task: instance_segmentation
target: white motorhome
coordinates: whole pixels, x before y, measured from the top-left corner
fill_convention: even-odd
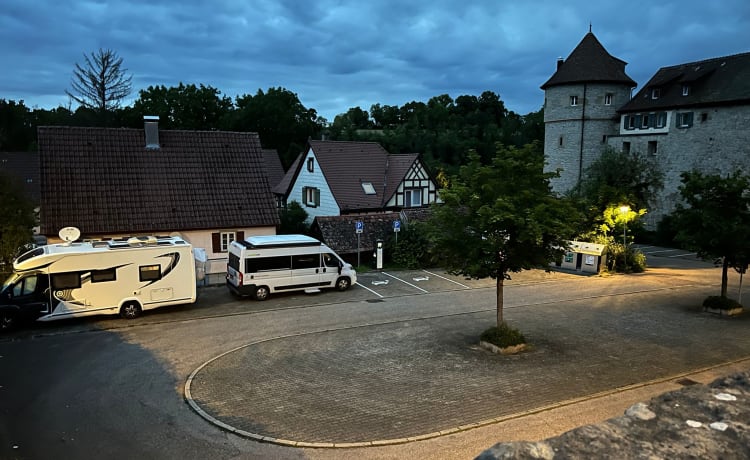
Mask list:
[[[232,293],[242,296],[252,296],[257,300],[266,300],[271,292],[299,291],[318,292],[320,288],[335,288],[342,291],[347,289],[357,281],[356,273],[351,264],[346,263],[330,248],[318,240],[304,235],[250,236],[243,241],[233,241],[229,247],[229,257],[227,269],[227,285]]]
[[[129,319],[139,316],[142,311],[164,306],[194,302],[196,298],[196,270],[191,245],[178,237],[135,237],[124,239],[90,242],[75,242],[77,235],[64,243],[41,246],[26,252],[14,261],[12,274],[5,282],[0,293],[0,328],[9,329],[20,319],[35,319],[41,321],[102,314],[116,314]]]

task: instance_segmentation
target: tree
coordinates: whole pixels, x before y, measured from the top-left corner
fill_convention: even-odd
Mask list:
[[[308,214],[300,204],[296,201],[291,201],[280,213],[280,223],[279,234],[307,234],[309,230],[309,226],[306,222]]]
[[[11,100],[0,99],[0,151],[27,151],[32,150],[34,146],[35,130],[30,121],[30,111],[24,104],[23,100],[18,102]]]
[[[15,180],[5,174],[0,174],[0,212],[3,217],[0,227],[0,267],[6,270],[8,266],[26,245],[32,241],[32,227],[37,223],[33,206],[24,196],[20,184]]]
[[[211,130],[221,128],[220,123],[233,111],[233,104],[231,98],[222,95],[219,90],[210,86],[190,84],[186,85],[181,82],[177,87],[151,86],[139,92],[139,99],[135,100],[133,113],[138,116],[137,124],[142,124],[142,115],[158,115],[160,124],[165,129]]]
[[[547,268],[552,261],[559,260],[575,232],[578,214],[570,199],[558,197],[552,193],[549,181],[558,173],[544,173],[544,156],[541,144],[533,143],[521,148],[498,146],[494,157],[488,165],[483,165],[478,154],[474,152],[469,154],[469,161],[451,181],[449,187],[440,191],[441,204],[434,206],[431,220],[431,234],[437,253],[444,255],[443,263],[450,272],[474,278],[490,277],[496,280],[497,312],[498,329],[503,323],[503,295],[504,281],[510,278],[510,273],[537,267]]]
[[[722,259],[721,297],[727,298],[728,267],[732,267],[739,272],[744,272],[750,259],[750,238],[747,233],[750,228],[750,175],[743,174],[739,169],[724,177],[717,174],[704,174],[698,171],[681,173],[682,184],[679,189],[686,206],[679,204],[674,214],[678,229],[676,239],[690,249],[695,251],[699,257],[709,260]]]
[[[72,91],[65,90],[69,96],[83,107],[96,110],[101,114],[112,111],[119,108],[121,101],[130,94],[132,77],[125,74],[128,70],[122,68],[122,59],[112,50],[100,48],[97,52],[93,52],[89,55],[84,54],[85,63],[84,67],[76,62],[73,78],[71,83]]]
[[[638,153],[627,153],[608,148],[602,154],[599,158],[586,168],[584,178],[577,186],[575,190],[576,194],[582,198],[600,214],[609,206],[627,203],[638,209],[647,209],[655,196],[663,187],[663,174],[652,161]]]

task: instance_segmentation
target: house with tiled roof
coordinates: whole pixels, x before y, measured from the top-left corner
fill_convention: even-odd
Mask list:
[[[272,189],[277,186],[284,176],[285,172],[279,155],[276,149],[262,149],[263,160],[265,167],[265,172],[269,185]]]
[[[377,142],[365,142],[309,140],[305,151],[298,156],[280,183],[274,190],[282,204],[297,200],[307,212],[310,221],[319,216],[328,216],[395,211],[405,208],[426,206],[436,201],[437,197],[436,183],[420,159],[418,154],[390,154]]]
[[[545,152],[548,170],[563,169],[561,178],[551,181],[555,191],[564,192],[573,188],[582,177],[587,166],[597,159],[606,148],[641,154],[649,158],[664,175],[664,188],[645,217],[648,228],[654,228],[663,217],[671,213],[680,199],[681,172],[697,169],[703,173],[725,175],[738,168],[750,175],[750,52],[661,67],[634,96],[630,97],[635,84],[624,72],[625,63],[609,54],[590,31],[567,59],[558,62],[557,71],[542,87],[545,92]]]
[[[228,244],[233,240],[255,235],[274,235],[280,220],[269,185],[261,145],[257,133],[209,131],[158,130],[158,119],[149,118],[142,129],[67,127],[38,127],[41,190],[40,231],[51,241],[56,241],[58,230],[71,225],[80,229],[82,239],[96,240],[135,235],[180,235],[197,248],[205,249],[210,263],[206,273],[225,271]]]

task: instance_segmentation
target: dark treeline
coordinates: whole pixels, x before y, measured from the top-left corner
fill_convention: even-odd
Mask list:
[[[367,111],[357,107],[335,117],[333,124],[318,115],[315,109],[304,107],[295,93],[281,87],[258,91],[255,95],[241,95],[232,100],[214,87],[181,83],[175,87],[153,86],[141,91],[132,105],[103,113],[82,107],[73,110],[62,106],[52,109],[29,108],[21,101],[0,99],[0,151],[36,151],[36,127],[50,125],[142,128],[144,115],[158,115],[161,129],[218,130],[258,132],[264,148],[277,149],[286,168],[304,147],[307,138],[319,139],[323,137],[334,140],[370,140],[379,142],[391,153],[421,153],[431,167],[452,171],[464,162],[469,151],[474,150],[484,159],[492,157],[497,143],[520,146],[543,138],[543,116],[541,111],[522,116],[506,109],[498,95],[488,91],[479,96],[465,95],[453,99],[447,95],[433,97],[427,103],[412,101],[400,107],[376,104]]]

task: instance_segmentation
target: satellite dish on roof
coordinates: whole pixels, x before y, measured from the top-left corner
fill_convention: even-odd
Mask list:
[[[58,234],[61,239],[68,245],[75,241],[79,238],[81,234],[79,229],[75,227],[65,227],[60,230]]]

